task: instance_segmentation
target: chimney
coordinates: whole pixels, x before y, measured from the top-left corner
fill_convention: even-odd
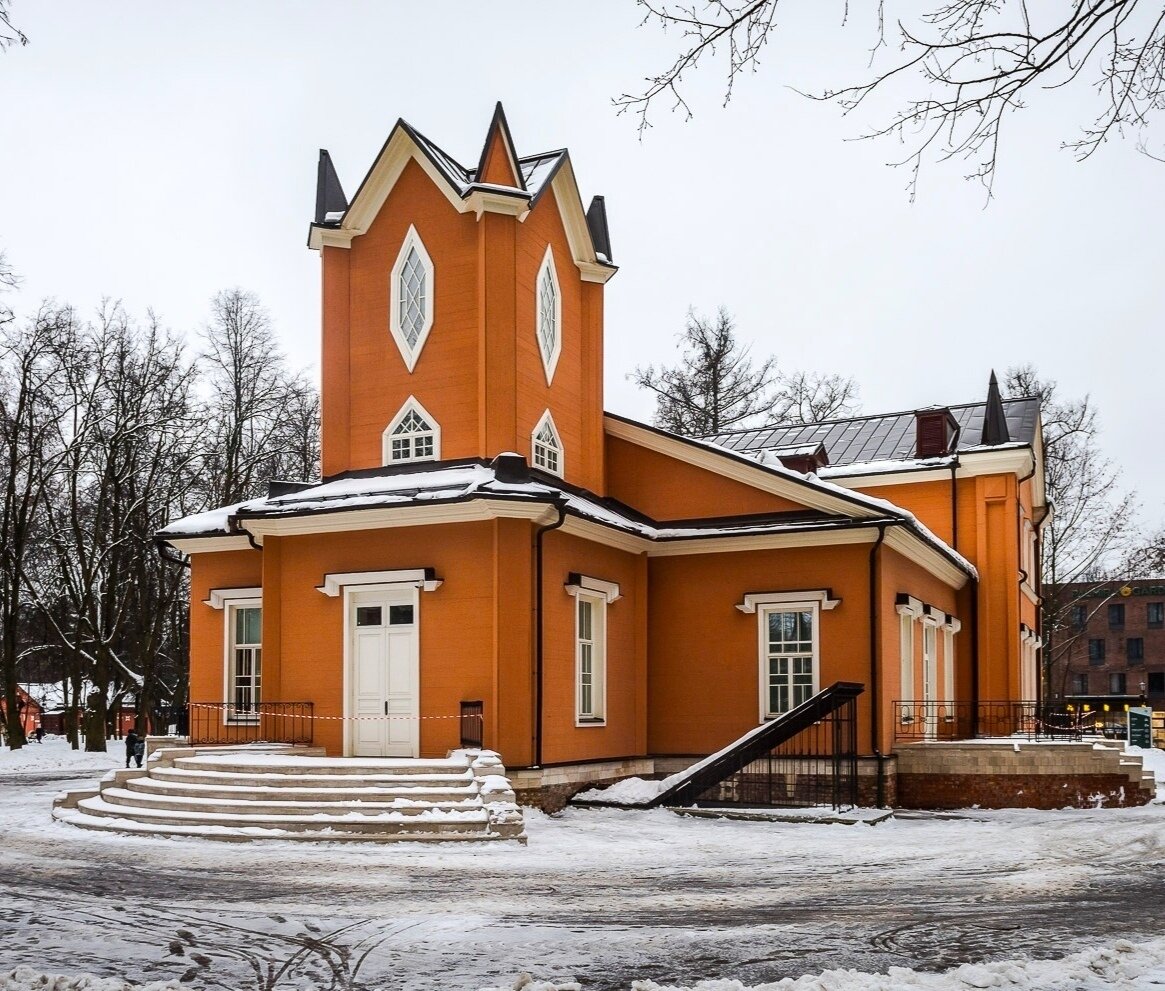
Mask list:
[[[938,407],[915,412],[916,424],[916,438],[915,457],[920,459],[940,457],[952,453],[954,442],[958,432],[958,424],[947,407]]]
[[[808,446],[785,453],[778,453],[778,458],[785,468],[805,474],[815,474],[822,468],[829,464],[828,454],[823,444],[818,443],[815,448]]]
[[[524,456],[509,451],[496,456],[491,463],[497,481],[506,484],[523,484],[530,481],[530,474],[528,465]]]

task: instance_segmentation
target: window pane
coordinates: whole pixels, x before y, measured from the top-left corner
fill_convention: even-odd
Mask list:
[[[382,607],[378,606],[366,606],[364,607],[357,607],[356,614],[356,625],[359,627],[377,627],[382,625]]]
[[[414,608],[412,604],[406,605],[391,605],[389,608],[389,625],[411,625],[414,621]]]

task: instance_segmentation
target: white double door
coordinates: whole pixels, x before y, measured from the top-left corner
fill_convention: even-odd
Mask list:
[[[386,588],[367,590],[350,590],[347,595],[347,664],[349,691],[349,753],[354,756],[383,757],[419,757],[419,636],[417,591],[412,588]]]

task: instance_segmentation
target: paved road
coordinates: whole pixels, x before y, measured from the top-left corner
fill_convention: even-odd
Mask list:
[[[524,970],[540,978],[576,976],[587,989],[627,989],[634,978],[681,984],[719,975],[756,983],[843,966],[878,972],[892,966],[936,969],[988,958],[1057,956],[1100,942],[1159,935],[1158,915],[1165,896],[1164,808],[1095,812],[968,814],[944,820],[901,820],[872,827],[741,823],[682,819],[663,813],[573,812],[561,819],[533,816],[528,848],[499,844],[437,849],[225,844],[104,836],[47,821],[52,794],[68,782],[35,780],[0,779],[0,953],[0,970],[23,964],[54,972],[86,971],[138,981],[180,979],[193,989],[468,989],[509,985]]]

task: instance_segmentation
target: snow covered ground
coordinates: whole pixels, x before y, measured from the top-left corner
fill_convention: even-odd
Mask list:
[[[66,787],[81,787],[125,761],[119,746],[108,755],[75,754],[53,739],[0,758],[0,990],[119,991],[134,989],[450,989],[510,988],[527,980],[525,990],[646,991],[674,988],[727,991],[772,985],[791,991],[962,991],[971,987],[1059,991],[1165,987],[1165,943],[1159,922],[1165,897],[1165,805],[1126,810],[973,812],[902,817],[873,826],[742,822],[679,817],[665,811],[575,810],[558,817],[528,814],[529,846],[470,844],[455,847],[227,844],[95,834],[50,821],[51,797]]]

